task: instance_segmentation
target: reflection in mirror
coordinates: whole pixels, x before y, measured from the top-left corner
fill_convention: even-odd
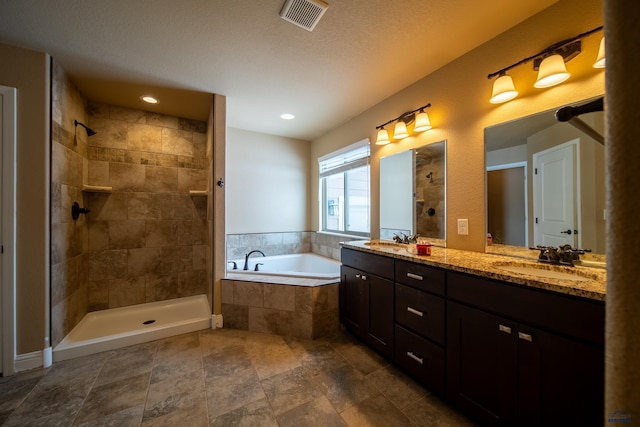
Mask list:
[[[566,122],[557,122],[554,109],[545,112],[491,127],[485,129],[485,147],[487,194],[487,232],[492,236],[487,238],[487,252],[504,252],[504,246],[531,247],[538,245],[553,246],[568,244],[575,248],[590,249],[595,253],[605,254],[605,231],[604,146]],[[583,115],[579,118],[602,135],[604,132],[604,112],[594,112]]]
[[[380,158],[380,239],[385,240],[392,240],[394,234],[416,235],[429,238],[431,243],[445,247],[445,181],[446,159],[446,141],[442,141],[417,148]]]

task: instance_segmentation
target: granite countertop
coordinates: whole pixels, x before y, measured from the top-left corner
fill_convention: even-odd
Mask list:
[[[417,255],[415,245],[408,245],[391,242],[375,241],[354,241],[342,243],[343,247],[404,260],[455,271],[526,286],[600,301],[604,301],[606,296],[606,269],[580,266],[573,267],[555,266],[538,263],[535,259],[520,258],[489,253],[481,253],[433,246],[431,250],[431,256]],[[577,279],[548,277],[509,271],[503,268],[522,268],[520,267],[539,269],[541,275],[550,272],[569,273]]]

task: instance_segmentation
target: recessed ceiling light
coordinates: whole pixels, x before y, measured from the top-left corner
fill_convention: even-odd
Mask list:
[[[281,118],[287,120],[291,120],[295,118],[296,117],[292,114],[288,113],[284,113],[280,115]]]
[[[145,102],[152,104],[156,104],[160,102],[155,98],[151,96],[147,95],[148,96],[142,96],[139,98]]]

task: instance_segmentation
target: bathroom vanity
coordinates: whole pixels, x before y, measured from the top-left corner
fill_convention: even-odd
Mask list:
[[[434,247],[431,256],[417,256],[413,245],[390,244],[386,242],[351,242],[343,244],[340,292],[340,321],[357,336],[419,381],[483,425],[602,425],[604,413],[604,305],[606,277],[603,269],[576,267],[571,271],[561,267],[541,266],[530,260]]]

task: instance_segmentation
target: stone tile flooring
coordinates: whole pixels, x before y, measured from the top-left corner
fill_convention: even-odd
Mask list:
[[[40,369],[0,379],[0,423],[7,426],[99,425],[128,426],[150,425],[179,426],[469,426],[473,424],[349,334],[343,333],[330,339],[307,340],[229,329],[201,331],[57,363],[47,369]]]

